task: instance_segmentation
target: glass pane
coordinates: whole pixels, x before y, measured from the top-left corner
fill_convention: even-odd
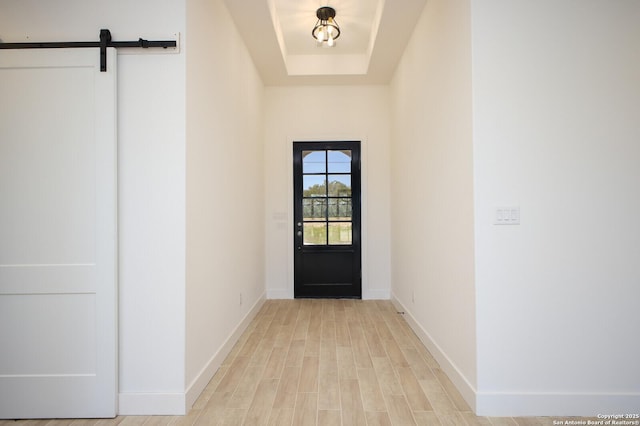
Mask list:
[[[326,197],[326,179],[324,175],[303,175],[303,197]]]
[[[303,200],[303,221],[319,221],[317,220],[326,221],[327,202],[326,198],[307,198]]]
[[[343,151],[328,151],[328,173],[351,173],[351,150],[345,150]]]
[[[352,216],[352,198],[339,198],[337,199],[329,199],[329,220],[351,220]]]
[[[348,245],[352,244],[352,226],[351,222],[344,222],[340,223],[329,223],[329,245]]]
[[[303,230],[303,241],[304,245],[326,245],[327,237],[327,229],[326,222],[318,223],[312,223],[304,223]]]
[[[351,197],[351,175],[329,175],[329,196]]]
[[[303,165],[303,173],[326,173],[326,151],[302,151]]]

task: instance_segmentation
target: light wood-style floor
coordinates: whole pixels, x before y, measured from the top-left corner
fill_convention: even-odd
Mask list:
[[[552,425],[554,418],[496,418],[476,417],[436,362],[389,301],[331,300],[269,300],[264,305],[190,411],[186,416],[119,417],[105,420],[46,420],[0,421],[0,426],[119,426],[282,425],[292,426],[315,425],[404,425]]]

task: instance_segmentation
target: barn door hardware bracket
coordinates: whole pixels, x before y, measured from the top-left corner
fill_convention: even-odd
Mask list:
[[[177,44],[175,40],[169,40],[151,41],[140,38],[136,41],[113,41],[111,35],[110,30],[106,29],[100,29],[100,40],[97,42],[36,42],[14,43],[4,43],[0,42],[0,49],[31,49],[54,48],[89,48],[96,47],[100,49],[100,68],[101,72],[107,72],[107,63],[106,50],[108,47],[121,48],[163,48],[176,47]]]

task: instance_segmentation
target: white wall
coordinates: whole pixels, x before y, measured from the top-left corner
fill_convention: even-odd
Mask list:
[[[219,0],[193,0],[187,4],[187,185],[186,354],[187,406],[191,405],[217,369],[241,332],[264,299],[263,128],[263,85],[223,3]]]
[[[478,344],[478,414],[505,415],[588,415],[637,412],[640,405],[640,315],[640,227],[637,222],[640,205],[640,2],[621,0],[546,0],[536,1],[482,0],[473,1],[473,87],[474,109],[476,257]],[[521,207],[521,226],[492,226],[495,206]]]
[[[332,86],[316,87],[299,86],[295,87],[267,87],[265,110],[265,168],[266,278],[267,293],[270,298],[293,298],[293,224],[292,141],[297,140],[360,140],[362,152],[362,170],[363,298],[389,298],[390,283],[389,242],[390,187],[389,178],[389,92],[386,86]],[[326,100],[331,109],[325,112],[318,112]]]
[[[185,225],[184,206],[185,190],[184,55],[165,52],[120,54],[118,60],[118,83],[119,277],[120,302],[119,311],[120,337],[119,360],[120,414],[142,413],[158,405],[166,411],[179,410],[184,389],[184,239]],[[121,0],[107,2],[79,0],[60,0],[52,3],[35,0],[1,0],[0,5],[0,39],[6,42],[98,40],[101,27],[110,29],[114,40],[136,40],[140,38],[167,38],[185,30],[184,2],[148,0],[132,2]]]
[[[466,0],[430,0],[426,6],[392,80],[392,247],[392,296],[407,314],[407,319],[472,407],[476,383],[476,341],[473,224],[473,166],[471,82],[470,2]]]

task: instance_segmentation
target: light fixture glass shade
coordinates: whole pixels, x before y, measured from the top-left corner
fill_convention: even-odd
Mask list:
[[[328,6],[320,7],[316,12],[316,15],[318,19],[312,31],[312,35],[319,45],[331,47],[335,46],[335,41],[340,35],[340,28],[335,20],[336,10]]]

